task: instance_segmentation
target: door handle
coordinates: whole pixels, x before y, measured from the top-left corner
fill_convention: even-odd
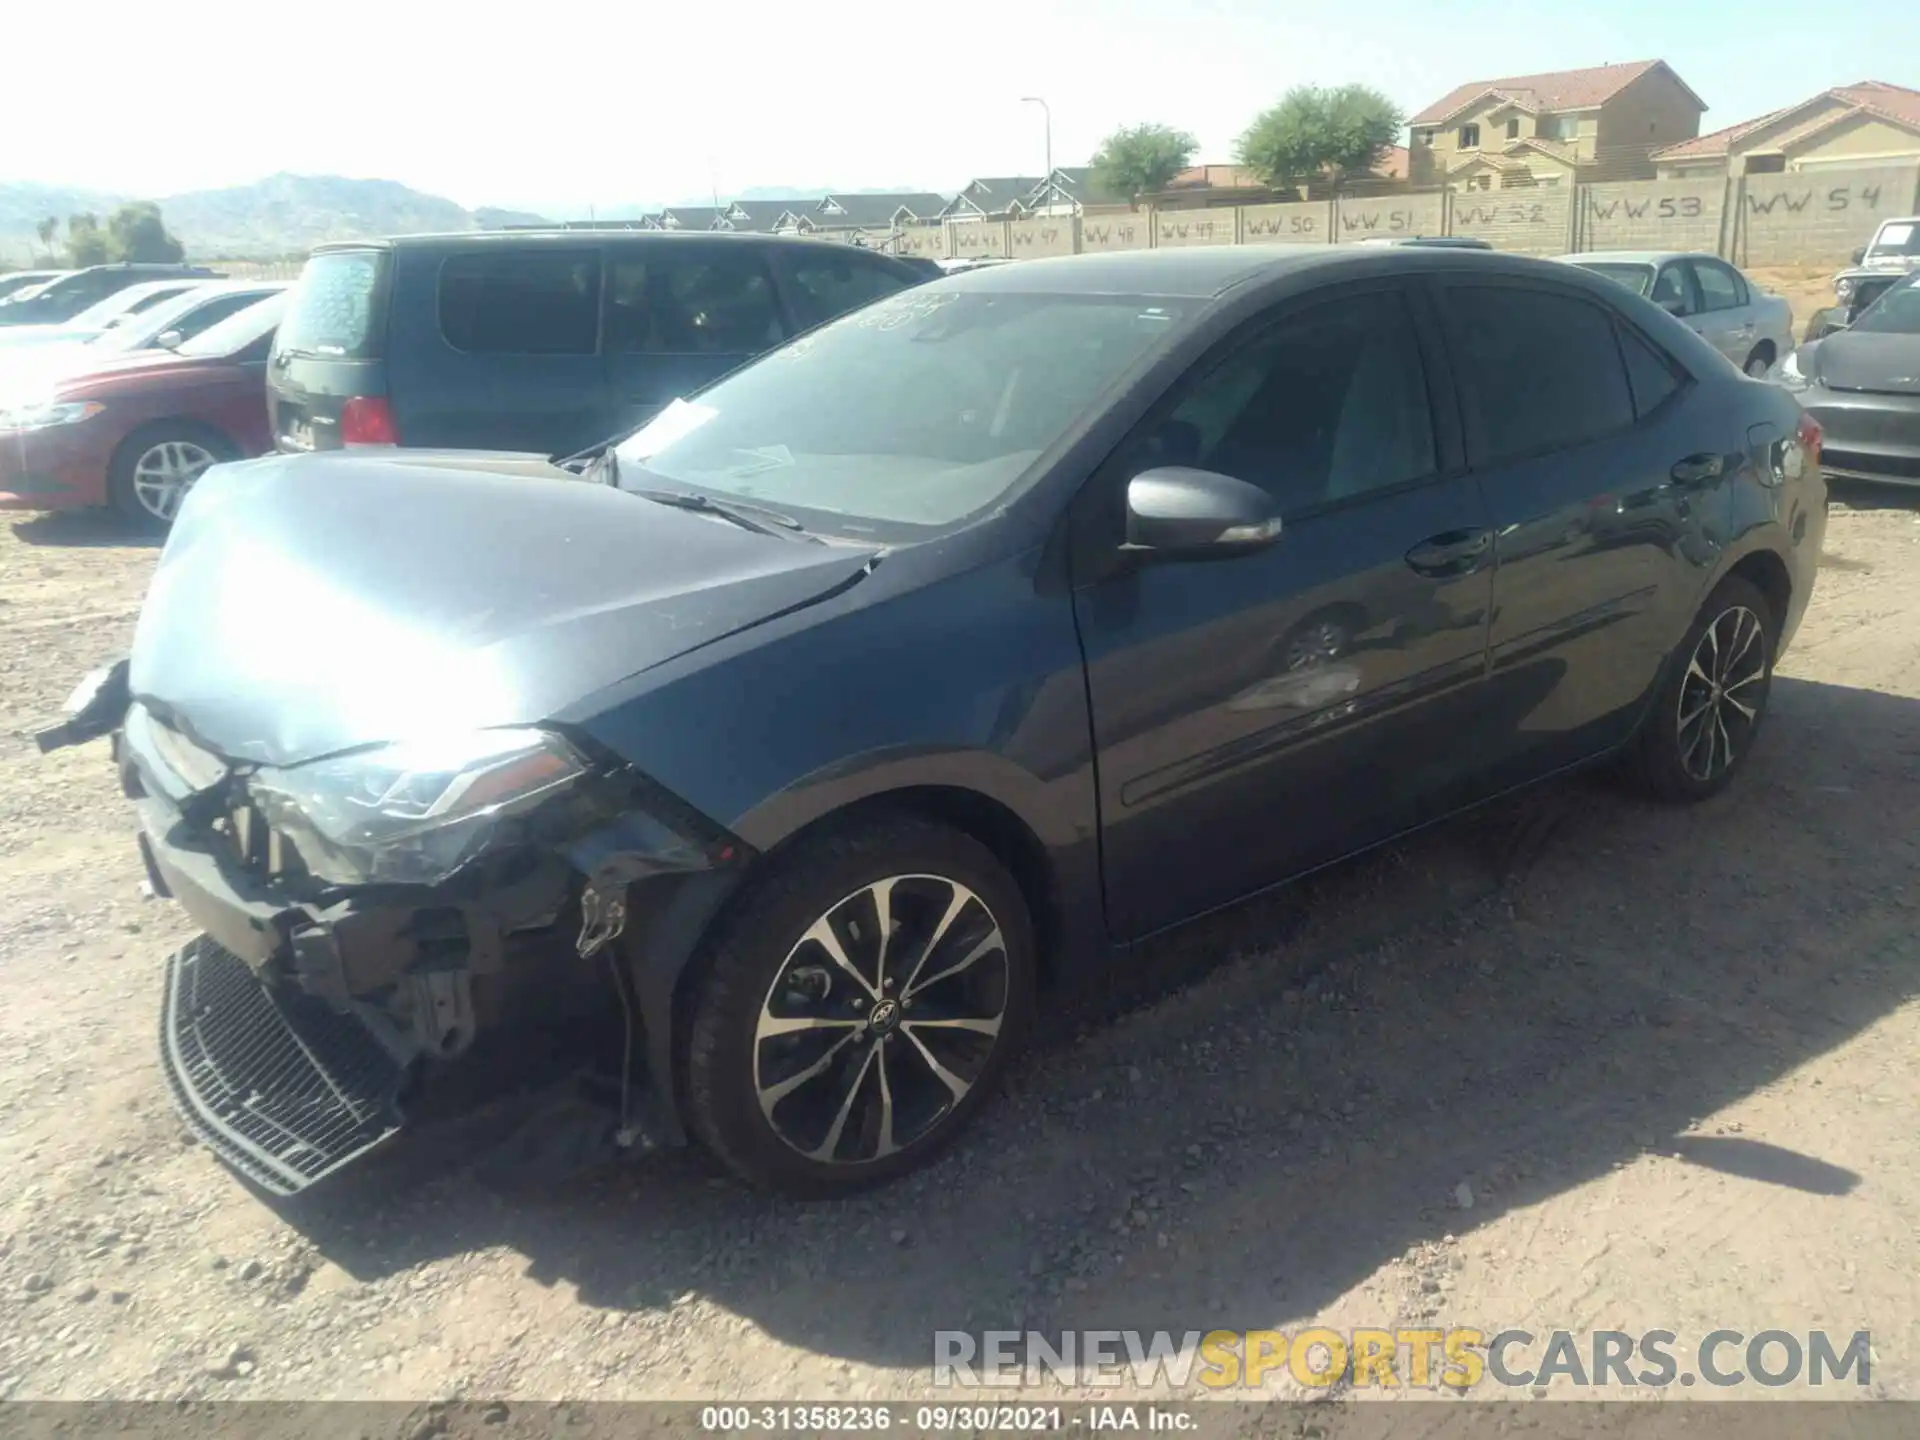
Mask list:
[[[1435,578],[1464,575],[1478,568],[1491,547],[1492,533],[1484,528],[1448,532],[1434,536],[1416,545],[1405,554],[1406,563],[1416,572]]]
[[[1723,456],[1715,454],[1699,454],[1687,457],[1675,463],[1670,473],[1674,484],[1685,487],[1704,485],[1717,479],[1724,473],[1725,461]]]

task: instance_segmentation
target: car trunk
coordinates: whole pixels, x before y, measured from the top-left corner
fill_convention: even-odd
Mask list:
[[[310,257],[293,292],[275,340],[267,384],[270,422],[276,448],[288,452],[337,449],[350,444],[397,444],[385,374],[387,304],[392,258],[391,248],[376,245],[323,250]]]

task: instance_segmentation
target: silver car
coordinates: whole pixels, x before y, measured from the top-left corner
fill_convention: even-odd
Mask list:
[[[1785,298],[1760,291],[1736,268],[1708,254],[1647,251],[1599,251],[1560,257],[1563,261],[1600,274],[1628,286],[1680,318],[1741,369],[1755,377],[1765,376],[1774,363],[1793,350],[1791,305]]]

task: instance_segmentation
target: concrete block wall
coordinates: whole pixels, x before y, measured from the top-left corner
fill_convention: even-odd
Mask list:
[[[895,240],[905,253],[940,257],[1027,257],[1199,245],[1352,242],[1380,236],[1456,235],[1480,237],[1500,249],[1542,256],[1606,249],[1704,251],[1747,266],[1844,265],[1884,218],[1920,213],[1920,163],[1704,180],[1650,180],[1451,194],[1435,191],[1227,208],[1174,210],[907,227]]]

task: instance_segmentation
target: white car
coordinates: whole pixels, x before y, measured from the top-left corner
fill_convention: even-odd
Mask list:
[[[1622,283],[1680,318],[1747,374],[1760,378],[1794,348],[1791,307],[1787,299],[1760,290],[1733,266],[1708,254],[1643,251],[1602,251],[1563,256],[1559,259]]]

